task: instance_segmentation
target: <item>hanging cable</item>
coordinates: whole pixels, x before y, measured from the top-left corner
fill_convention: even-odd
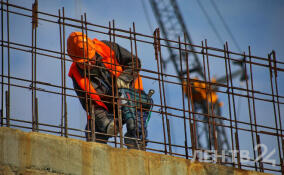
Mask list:
[[[150,30],[150,32],[153,32],[154,31],[152,27],[151,21],[149,17],[148,11],[144,2],[144,0],[141,0],[142,5],[145,16]]]
[[[218,15],[222,22],[225,27],[225,28],[229,34],[231,38],[239,52],[241,52],[240,46],[238,44],[236,40],[229,27],[225,21],[219,9],[215,3],[214,0],[210,0],[211,3]]]
[[[209,24],[215,33],[217,37],[217,38],[222,46],[224,43],[224,42],[221,37],[221,36],[218,31],[214,25],[214,24],[211,20],[209,16],[204,7],[199,0],[196,0],[198,4],[205,16]]]

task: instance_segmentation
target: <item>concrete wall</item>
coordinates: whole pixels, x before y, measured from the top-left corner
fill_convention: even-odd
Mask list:
[[[191,174],[196,175],[202,174],[207,175],[212,174],[218,174],[255,175],[263,174],[257,172],[240,170],[215,164],[201,163],[192,163],[188,160],[170,156],[135,150],[121,149],[113,148],[107,145],[92,143],[74,139],[70,139],[62,137],[34,132],[26,133],[19,130],[2,127],[0,130],[0,175],[10,175],[42,174],[46,175],[57,174],[77,174],[88,175],[90,174],[99,175],[176,175]]]

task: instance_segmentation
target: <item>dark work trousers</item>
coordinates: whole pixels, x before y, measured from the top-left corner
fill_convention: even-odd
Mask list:
[[[111,91],[108,87],[103,84],[99,79],[92,79],[91,84],[92,82],[92,85],[103,101],[108,101],[103,103],[107,106],[109,111],[108,111],[104,108],[98,105],[97,105],[95,101],[92,101],[92,105],[94,105],[95,127],[95,132],[98,132],[95,136],[96,140],[94,141],[102,143],[107,143],[107,141],[110,136],[105,135],[107,130],[108,125],[113,121],[113,107],[112,103],[109,103],[113,101],[111,100],[113,99],[105,97],[104,95],[109,95]],[[81,104],[84,109],[86,110],[86,99],[85,92],[82,91],[76,81],[73,78],[73,84],[76,92],[79,98]],[[92,131],[93,124],[89,118],[87,121],[86,128],[85,128],[87,131]],[[86,132],[85,134],[86,134],[87,141],[92,141],[87,139],[92,137],[94,136],[90,132]],[[91,116],[90,111],[90,104],[88,104],[88,110],[89,114],[87,115]],[[88,138],[88,133],[89,133],[89,137]]]
[[[111,121],[113,121],[113,115],[109,114],[110,113],[103,108],[99,107],[97,109],[96,107],[94,111],[95,121],[95,133],[96,131],[95,137],[95,141],[101,143],[107,143],[107,140],[111,137],[107,135],[106,136],[106,129]],[[89,138],[88,136],[88,132],[85,133],[87,141],[92,141],[93,136],[91,131],[92,131],[93,124],[91,119],[88,119],[85,129],[86,131],[90,131],[89,134]]]

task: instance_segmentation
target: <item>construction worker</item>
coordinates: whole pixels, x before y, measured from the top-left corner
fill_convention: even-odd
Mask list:
[[[73,81],[74,88],[84,109],[89,111],[88,122],[86,129],[90,131],[92,127],[90,110],[94,108],[95,131],[103,134],[96,134],[96,142],[106,143],[109,137],[115,133],[114,129],[117,124],[114,120],[113,114],[116,109],[113,108],[113,97],[116,93],[116,87],[121,90],[126,89],[131,90],[135,88],[137,91],[144,92],[141,78],[139,75],[139,71],[141,67],[140,60],[135,58],[130,52],[117,44],[106,41],[100,41],[96,38],[92,40],[84,35],[80,32],[72,32],[67,40],[67,49],[68,55],[72,58],[73,62],[70,68],[69,75]],[[126,125],[129,132],[134,129],[134,122],[127,122],[127,118],[123,118],[123,123],[132,123]],[[92,101],[92,107],[90,104],[86,105],[86,93]],[[131,137],[135,137],[135,135],[126,133]],[[129,118],[135,118],[133,116]]]

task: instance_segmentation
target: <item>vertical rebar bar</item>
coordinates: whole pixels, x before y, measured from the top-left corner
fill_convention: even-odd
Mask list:
[[[204,53],[204,48],[207,50],[205,45],[205,48],[204,45],[203,40],[202,43],[202,51],[203,69],[203,75],[205,87],[206,95],[206,99],[200,99],[202,100],[206,100],[206,107],[203,103],[202,106],[202,108],[206,110],[203,111],[206,111],[206,115],[203,114],[203,119],[206,120],[207,118],[208,126],[208,134],[209,138],[205,138],[208,139],[207,148],[207,149],[212,150],[212,142],[211,144],[212,139],[211,124],[212,115],[210,115],[210,107],[208,97],[208,85],[205,64],[206,66],[205,59],[205,54],[208,55],[206,54],[208,53]],[[202,91],[204,90],[203,87],[195,87],[197,88],[201,88],[201,92]]]
[[[183,86],[183,81],[184,81],[183,77],[180,77],[181,81],[182,80],[181,84],[182,94],[182,99],[183,113],[184,127],[184,131],[185,141],[184,139],[185,147],[185,155],[187,160],[188,158],[188,151],[187,136],[186,118],[185,100],[185,98],[184,100],[185,94]],[[182,57],[181,45],[180,36],[178,38],[179,57],[180,59],[180,69],[183,70],[182,61],[183,58]]]
[[[256,160],[255,146],[255,141],[253,129],[252,117],[250,97],[249,89],[248,78],[247,66],[246,55],[244,51],[244,60],[243,65],[244,63],[245,76],[246,88],[248,104],[248,109],[250,124],[251,135],[253,152],[253,159]],[[254,162],[255,166],[255,170],[257,171],[257,164],[258,163]]]
[[[237,151],[238,163],[238,168],[241,168],[240,155],[240,150],[239,146],[240,142],[239,143],[238,128],[238,122],[236,114],[235,101],[234,89],[232,77],[231,65],[231,61],[229,51],[228,44],[226,41],[227,54],[228,60],[228,64],[229,76],[231,88],[232,97],[233,111],[234,116],[235,130],[236,130],[235,134],[236,144],[236,148],[238,152]]]
[[[9,99],[10,101],[10,96],[9,98],[10,95],[8,91],[5,91],[5,96],[6,100],[5,104],[6,102],[6,126],[9,127],[10,127],[10,106],[9,103],[10,105]]]
[[[209,94],[211,110],[211,115],[210,117],[212,118],[213,130],[214,146],[215,150],[218,150],[217,153],[218,154],[219,154],[218,144],[217,135],[215,120],[215,112],[213,106],[214,106],[212,98],[213,94],[211,86],[211,80],[210,69],[209,58],[208,54],[209,55],[208,51],[207,40],[205,40],[206,59],[207,61],[207,69],[209,84]],[[220,164],[220,159],[217,159]],[[208,111],[210,110],[209,108]],[[218,157],[220,156],[216,156]]]
[[[1,69],[2,67],[1,72],[1,126],[4,126],[4,11],[3,0],[1,0],[1,46],[2,44],[1,51],[2,51],[1,54]]]
[[[37,77],[36,78],[37,72],[37,68],[36,70],[37,65],[37,61],[36,56],[37,56],[36,51],[37,53],[37,35],[38,17],[38,2],[39,1],[35,0],[33,4],[32,5],[32,87],[32,111],[33,109],[32,115],[33,121],[32,126],[32,130],[34,131],[38,131],[38,113],[36,112],[38,103],[37,105],[36,102],[37,96],[36,89],[37,89],[36,85]]]
[[[277,99],[276,97],[277,102],[278,116],[280,131],[280,135],[283,136],[282,125],[281,117],[280,106],[279,98],[278,87],[277,78],[278,76],[277,71],[277,67],[276,54],[274,50],[272,53],[274,65],[274,72],[275,74],[274,79],[276,95]],[[283,161],[284,153],[284,146],[282,142],[283,141],[279,141],[282,143],[282,152],[283,156],[281,157],[280,155],[280,162],[282,171],[284,172],[284,165],[282,159]],[[282,138],[280,137],[279,139],[281,140]],[[281,155],[281,150],[280,153]],[[279,135],[278,136],[279,138]]]
[[[37,28],[33,29],[35,30],[34,35],[35,33],[34,40],[35,40],[34,43],[34,102],[36,103],[35,106],[35,110],[38,110],[37,102],[36,98],[37,100]],[[39,121],[38,113],[39,112],[35,111],[35,130],[38,131],[38,119]]]
[[[167,107],[168,109],[167,103],[166,96],[164,76],[166,75],[164,75],[163,66],[164,68],[162,58],[162,53],[161,49],[162,51],[161,44],[160,29],[158,29],[158,33],[159,51],[160,51],[159,53],[161,74],[162,88],[164,104],[166,119],[167,121],[168,119],[168,112]],[[167,130],[169,147],[169,154],[172,155],[172,150],[171,139],[171,135],[169,127]],[[167,126],[168,128],[168,125]]]
[[[119,121],[118,120],[119,124],[119,128],[120,140],[120,148],[123,148],[123,131],[122,116],[120,104],[120,98],[118,102],[117,100],[118,117]],[[116,45],[115,36],[115,22],[113,19],[112,23],[113,35],[112,34],[113,38],[113,43],[114,47]],[[113,60],[114,66],[115,76],[116,74],[117,75],[117,69],[118,63],[117,63],[114,61]],[[119,96],[118,91],[118,87],[116,83],[115,87],[116,89],[116,97],[118,100]],[[114,53],[114,56],[116,56],[116,53]],[[117,79],[117,77],[118,76],[116,76],[116,81]],[[134,29],[135,31],[135,26]],[[135,37],[134,40],[135,42]],[[116,58],[111,58],[114,59]],[[137,52],[136,53],[137,55]]]
[[[188,55],[188,51],[186,51],[186,82],[188,98],[188,106],[189,118],[189,122],[191,137],[192,151],[192,155],[196,155],[197,156],[195,153],[195,151],[197,148],[197,143],[196,128],[195,111],[194,102],[192,94],[193,94],[192,89],[191,81],[190,77],[189,64]],[[184,34],[185,44],[185,50],[187,50],[187,47],[186,34]],[[195,158],[198,160],[198,157]],[[191,115],[192,113],[192,117],[191,119]]]
[[[281,160],[282,159],[281,150],[281,145],[280,147],[281,141],[279,136],[279,132],[278,123],[277,114],[275,100],[275,95],[273,83],[273,68],[274,70],[274,76],[277,76],[277,73],[276,73],[274,68],[272,66],[272,61],[271,57],[274,52],[270,53],[272,54],[268,54],[268,61],[270,76],[270,81],[271,91],[273,107],[274,119],[276,130],[276,132],[277,136],[276,136],[278,148],[279,159]]]
[[[157,33],[158,35],[158,41],[159,45],[158,43],[159,50],[160,66],[161,75],[162,87],[163,101],[164,99],[163,105],[164,103],[165,112],[166,120],[168,120],[167,103],[165,93],[165,83],[164,79],[163,66],[163,62],[161,58],[162,58],[161,51],[161,45],[160,43],[161,39],[160,35],[160,31],[159,28]],[[172,155],[172,149],[171,140],[171,136],[170,132],[166,133],[168,134],[169,150],[169,154]],[[169,129],[166,131],[170,131]]]
[[[90,120],[91,124],[91,134],[92,136],[91,141],[96,141],[95,128],[95,116],[94,111],[95,113],[95,108],[93,104],[93,102],[91,98],[91,96],[89,96],[90,112],[89,116],[90,115],[91,116]],[[93,65],[91,65],[88,51],[87,53],[87,62],[88,66],[87,67],[89,83],[88,84],[88,88],[90,91],[91,83],[91,70],[90,70],[92,66],[92,70],[93,69]],[[87,17],[85,12],[84,14],[84,22],[85,28],[84,26],[85,34],[87,39],[85,40],[88,40],[88,34],[87,21]],[[87,52],[89,49],[88,41],[86,41]],[[90,94],[92,93],[90,92],[89,92]]]
[[[249,45],[248,49],[249,51],[249,55],[250,71],[250,76],[251,92],[253,111],[254,121],[255,133],[254,131],[255,135],[256,141],[258,146],[259,144],[259,143],[257,139],[258,135],[258,127],[256,117],[255,102],[255,95],[254,95],[255,93],[253,79],[253,75],[252,62],[251,49]],[[258,155],[257,157],[261,156],[261,154],[259,154],[259,151],[257,151]]]
[[[230,59],[227,56],[228,48],[227,50],[227,45],[224,45],[224,56],[225,64],[226,80],[226,85],[227,91],[226,89],[228,99],[228,103],[229,115],[230,126],[231,140],[232,150],[234,150],[235,146],[234,142],[233,125],[232,121],[233,121],[232,119],[231,104],[230,90],[229,80],[228,69],[228,63],[227,59]],[[234,168],[235,166],[235,156],[233,153],[232,157],[232,161]]]
[[[141,95],[141,91],[139,90],[138,89],[139,96],[139,100],[140,108],[139,106],[140,114],[140,118],[142,133],[142,146],[143,148],[141,149],[145,149],[146,145],[145,138],[146,140],[145,136],[145,132],[144,123],[142,107]],[[137,48],[136,31],[135,24],[133,21],[133,34],[135,35],[133,35],[135,50],[135,56],[136,64],[135,66],[137,70],[139,69],[138,64],[138,53]],[[143,85],[139,84],[141,83],[138,79],[138,86],[139,88]],[[138,128],[138,125],[137,126]]]
[[[35,98],[35,115],[38,116],[38,98]],[[38,119],[38,117],[36,117],[36,122],[35,120],[36,124],[36,129],[35,127],[36,131],[39,131],[39,127],[38,122],[39,124]]]
[[[60,51],[61,67],[61,121],[60,128],[61,126],[60,131],[62,137],[64,134],[63,130],[64,118],[64,77],[63,77],[64,72],[63,68],[64,70],[63,63],[64,65],[63,60],[63,52],[62,39],[62,35],[61,18],[61,14],[60,9],[58,9],[58,13],[59,19],[58,18],[59,30],[60,46]]]
[[[10,85],[11,87],[10,80],[10,76],[11,78],[10,71],[10,26],[9,22],[10,24],[9,17],[9,0],[7,0],[7,46],[8,62],[8,97],[7,95],[8,100],[6,101],[8,108],[7,108],[8,110],[6,111],[7,115],[7,125],[9,128],[10,124],[10,92],[11,94]]]
[[[170,122],[168,118],[166,118],[167,132],[168,138],[171,138],[170,132],[171,134],[170,127]],[[172,150],[171,145],[172,147],[171,139],[168,139],[169,149],[169,154],[172,155]]]
[[[64,61],[63,63],[64,67],[63,65],[64,70],[63,75],[64,81],[62,82],[64,82],[63,86],[64,92],[64,129],[65,129],[64,131],[65,137],[68,137],[68,126],[67,109],[66,92],[66,59],[65,48],[66,50],[65,45],[65,11],[63,6],[62,8],[63,28],[62,27],[63,33],[63,57]]]
[[[85,107],[87,122],[87,141],[91,141],[92,140],[92,136],[90,131],[90,127],[92,127],[90,123],[89,117],[90,119],[89,112],[89,100],[88,100],[90,97],[90,93],[88,89],[87,88],[88,85],[87,84],[85,80],[84,87],[85,85],[85,92],[84,90],[85,96]],[[83,15],[81,15],[81,19],[80,24],[81,22],[81,29],[83,39],[85,37],[84,30],[84,26]],[[87,66],[85,62],[83,62],[83,70],[84,68],[83,72],[84,76],[83,78],[86,80],[87,78]],[[85,44],[83,41],[83,58],[80,59],[86,59],[85,48]],[[86,38],[86,42],[88,42],[87,40]],[[75,64],[79,64],[81,63],[77,63]]]
[[[31,54],[32,58],[31,57],[32,61],[32,67],[31,65],[32,73],[31,72],[32,79],[31,85],[32,95],[32,131],[35,131],[35,125],[34,127],[35,119],[35,115],[34,110],[35,112],[34,107],[35,109],[34,100],[34,30],[32,26],[32,46],[31,50],[32,48],[32,54],[31,52],[32,56]],[[33,24],[32,25],[33,27]]]
[[[256,140],[258,145],[257,148],[258,153],[259,157],[258,161],[259,163],[260,172],[264,172],[264,169],[262,159],[263,161],[262,156],[262,150],[260,144],[261,146],[260,136],[258,135],[256,135]]]
[[[131,28],[129,28],[130,36],[130,44],[131,52],[132,70],[133,78],[134,80],[135,70],[136,65],[134,66],[133,48],[132,37],[132,32]],[[134,95],[135,111],[137,115],[138,113],[138,108],[136,104],[137,104],[137,102],[136,95],[135,95]],[[137,138],[135,139],[139,139],[140,138],[139,134],[140,135],[138,128],[136,128],[136,130]],[[136,121],[135,123],[137,127],[138,125],[138,115],[134,116],[136,117]],[[139,91],[135,88],[133,88],[134,90],[134,94],[136,94],[137,91]],[[139,76],[138,72],[139,73],[137,69],[137,76],[138,74]],[[139,78],[138,76],[137,78]]]
[[[159,84],[160,101],[161,108],[160,111],[162,115],[162,124],[164,140],[164,151],[166,155],[168,153],[167,148],[166,136],[165,132],[166,133],[165,129],[164,112],[163,107],[164,109],[163,100],[163,99],[161,87],[161,80],[160,75],[161,77],[159,62],[159,56],[160,48],[158,38],[159,38],[158,33],[158,29],[159,31],[158,27],[156,30],[155,28],[154,35],[154,46],[155,56],[157,67],[158,80]]]
[[[117,106],[116,103],[117,105],[117,99],[115,95],[116,95],[115,88],[116,87],[117,87],[115,78],[113,74],[109,75],[111,76],[112,85],[111,90],[112,88],[112,96],[113,112],[113,121],[114,121],[118,120],[115,118],[117,117],[116,114],[116,110],[115,110]],[[112,49],[113,51],[112,43],[112,39],[111,35],[112,37],[111,28],[112,30],[111,26],[111,22],[109,22],[109,26],[108,28],[109,32],[108,32],[110,44],[110,56],[111,54]],[[117,146],[117,126],[115,123],[114,128],[115,131],[114,136],[114,142],[116,148]]]

